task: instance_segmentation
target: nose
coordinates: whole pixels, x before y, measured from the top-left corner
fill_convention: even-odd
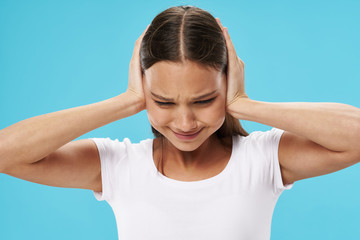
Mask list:
[[[181,132],[191,132],[197,129],[197,127],[196,118],[194,113],[191,108],[185,107],[181,107],[177,112],[175,118],[175,125],[176,131]]]

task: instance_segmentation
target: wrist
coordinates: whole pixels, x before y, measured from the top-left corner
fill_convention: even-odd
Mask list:
[[[115,103],[119,103],[122,111],[125,110],[127,111],[121,115],[124,115],[121,117],[127,117],[135,114],[145,109],[145,101],[135,94],[131,92],[126,91],[126,92],[112,98],[111,100],[115,102]]]
[[[239,119],[245,120],[249,120],[250,113],[257,101],[251,99],[246,96],[247,97],[239,97],[237,98],[228,105],[227,106],[227,112],[229,112],[234,118]]]

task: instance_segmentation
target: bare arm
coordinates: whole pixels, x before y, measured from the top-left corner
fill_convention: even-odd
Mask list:
[[[133,94],[129,94],[126,92],[115,97],[99,102],[83,106],[68,109],[34,117],[16,123],[4,129],[0,130],[0,171],[16,165],[20,164],[37,162],[67,143],[80,136],[88,132],[107,124],[134,114],[143,108],[143,104],[136,99]]]
[[[34,163],[25,163],[13,165],[4,170],[5,174],[28,181],[49,186],[69,188],[77,188],[93,190],[98,192],[102,192],[102,182],[100,158],[96,144],[90,139],[83,139],[75,141],[71,141],[48,155],[44,158]]]
[[[360,162],[360,109],[346,104],[336,103],[307,103],[299,102],[287,103],[273,103],[251,100],[245,92],[245,64],[237,55],[229,34],[226,28],[223,27],[219,19],[217,19],[219,25],[223,31],[227,46],[228,54],[227,85],[227,110],[234,118],[257,122],[285,130],[281,138],[279,145],[279,159],[283,181],[284,185],[298,180],[327,174],[347,167]]]
[[[360,151],[360,109],[350,105],[338,103],[318,103],[298,102],[276,103],[264,102],[247,99],[239,99],[230,106],[230,113],[237,118],[261,123],[267,125],[276,127],[293,133],[297,135],[308,139],[334,152],[353,152],[355,153]]]
[[[19,122],[0,131],[0,172],[29,181],[51,186],[89,189],[101,192],[102,188],[100,158],[96,145],[91,139],[86,139],[69,142],[86,133],[102,126],[137,113],[145,108],[145,101],[142,84],[142,75],[140,66],[139,47],[147,28],[136,41],[132,58],[130,62],[128,88],[126,92],[115,97],[99,102],[30,118]]]
[[[360,162],[360,109],[350,105],[335,103],[276,103],[262,102],[244,98],[240,98],[229,107],[234,117],[241,119],[257,122],[285,130],[281,138],[279,146],[279,160],[284,184],[292,183],[299,180],[318,176],[334,172]]]
[[[83,106],[68,109],[43,115],[38,116],[21,121],[4,129],[0,130],[0,171],[19,165],[26,164],[31,164],[43,159],[65,144],[78,137],[90,131],[115,121],[135,114],[145,108],[145,100],[143,92],[143,78],[140,65],[140,60],[139,51],[143,36],[147,30],[147,27],[136,41],[129,68],[129,79],[127,91],[115,97],[99,102]],[[76,151],[77,148],[67,146],[67,151]]]

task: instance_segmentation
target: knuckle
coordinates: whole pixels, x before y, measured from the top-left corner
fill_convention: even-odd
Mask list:
[[[140,38],[139,38],[135,41],[135,45],[139,45],[140,44],[142,39]]]
[[[238,56],[238,60],[242,66],[245,66],[245,64]]]

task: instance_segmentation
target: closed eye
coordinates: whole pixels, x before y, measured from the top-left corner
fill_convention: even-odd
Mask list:
[[[175,105],[175,103],[171,102],[163,102],[154,100],[155,103],[160,106],[168,106]],[[206,104],[211,102],[215,100],[216,97],[213,98],[205,100],[193,102],[196,104]]]
[[[154,101],[155,103],[161,106],[167,106],[175,104],[171,102],[166,102]]]
[[[212,98],[207,100],[200,101],[196,101],[195,103],[200,104],[206,104],[211,102],[217,97]]]

